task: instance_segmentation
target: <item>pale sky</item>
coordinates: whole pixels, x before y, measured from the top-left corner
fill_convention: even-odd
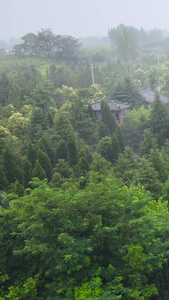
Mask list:
[[[35,33],[42,28],[46,29],[51,28],[55,34],[71,35],[76,37],[97,36],[107,36],[108,29],[118,26],[119,24],[130,25],[138,28],[150,29],[157,28],[169,30],[169,0],[0,0],[0,40],[6,40],[12,37],[18,38],[30,32]]]

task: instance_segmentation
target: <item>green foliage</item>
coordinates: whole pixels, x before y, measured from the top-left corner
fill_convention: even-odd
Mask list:
[[[7,180],[10,184],[15,182],[15,180],[20,178],[19,170],[16,165],[14,156],[12,154],[9,148],[7,147],[6,147],[3,152],[3,166],[5,174]]]
[[[113,157],[112,161],[113,163],[117,161],[120,151],[120,145],[118,140],[116,134],[113,134],[112,141],[112,149]]]
[[[57,145],[56,150],[56,160],[59,161],[57,160],[61,159],[67,160],[67,146],[65,141],[61,139]]]
[[[150,114],[150,127],[152,131],[154,137],[156,138],[159,145],[164,145],[165,139],[168,138],[168,134],[169,122],[168,112],[166,108],[162,102],[160,100],[158,94],[156,94],[156,96],[152,106],[152,110]]]
[[[149,121],[151,110],[151,109],[148,110],[143,107],[142,106],[139,110],[134,109],[131,111],[127,111],[126,114],[125,118],[123,120],[122,126],[124,134],[126,147],[127,146],[128,146],[132,148],[136,151],[138,151],[138,148],[141,141],[143,137],[143,132],[149,125]]]
[[[93,160],[91,166],[91,170],[95,172],[98,172],[100,174],[105,174],[109,173],[112,167],[111,163],[99,154],[98,153],[94,153],[93,158]]]
[[[58,161],[54,169],[54,171],[58,172],[59,173],[60,173],[63,178],[70,178],[72,174],[72,170],[68,163],[68,162],[63,159],[58,159]]]
[[[52,179],[52,166],[50,160],[48,156],[45,152],[40,149],[38,149],[37,157],[38,161],[45,172],[47,177],[49,181]]]
[[[85,177],[90,168],[87,158],[85,151],[82,148],[78,154],[77,172],[78,176],[81,177],[79,176],[83,176]]]
[[[77,159],[77,149],[75,141],[73,138],[69,138],[67,145],[68,151],[68,161],[71,167],[75,166],[76,165],[78,160]]]
[[[116,177],[120,177],[122,179],[125,184],[129,185],[131,184],[133,179],[135,166],[137,162],[135,162],[134,154],[132,150],[128,147],[126,147],[124,152],[119,154],[118,160],[117,161],[114,167],[114,169]]]
[[[27,149],[27,157],[30,162],[31,162],[31,163],[33,167],[36,161],[37,155],[37,154],[35,149],[32,144],[33,143],[29,143]]]
[[[111,162],[113,162],[113,155],[112,142],[111,138],[106,136],[107,137],[102,138],[99,142],[97,148],[97,152],[102,155],[105,159]]]
[[[110,131],[111,135],[112,134],[115,132],[116,128],[116,121],[114,116],[110,110],[110,109],[106,101],[102,100],[101,105],[101,113],[102,119],[103,121]]]
[[[150,154],[150,150],[152,149],[156,149],[157,148],[157,144],[156,139],[154,139],[151,131],[149,130],[151,129],[146,129],[144,130],[143,139],[140,144],[140,149],[141,155],[146,155]]]
[[[100,296],[103,292],[102,287],[101,289],[102,284],[101,280],[98,276],[97,278],[93,278],[90,282],[84,283],[83,283],[81,287],[79,287],[75,288],[75,300],[86,300],[84,299],[95,300],[100,299]]]
[[[6,190],[6,189],[8,186],[8,182],[3,170],[1,166],[0,167],[0,190]]]
[[[125,148],[125,144],[123,131],[121,126],[117,125],[119,126],[116,126],[116,136],[118,140],[120,148],[120,151],[123,152]]]
[[[148,51],[156,48],[154,41],[161,39],[158,30],[148,33],[141,30],[121,25],[109,31],[112,49],[85,49],[79,54],[79,42],[72,37],[56,35],[49,29],[25,35],[22,44],[16,46],[14,50],[16,55],[0,60],[0,161],[0,246],[1,250],[0,263],[0,299],[54,299],[58,300],[89,299],[109,300],[116,299],[145,299],[168,299],[168,280],[169,276],[168,265],[169,254],[168,249],[169,215],[168,211],[169,187],[167,178],[169,173],[168,110],[157,98],[151,108],[140,107],[143,100],[138,88],[144,88],[164,86],[163,90],[167,94],[167,85],[169,65],[164,55],[160,57],[160,65],[158,70],[156,54]],[[115,99],[130,103],[131,110],[127,110],[119,127],[106,102],[102,100],[102,120],[96,121],[90,104],[95,100],[105,99],[105,95],[110,99]],[[92,85],[91,64],[93,62],[95,80],[98,84]],[[142,42],[142,53],[139,59],[137,41]],[[163,49],[168,47],[167,41],[164,41]]]
[[[131,108],[137,107],[137,108],[141,106],[143,102],[143,97],[139,91],[138,88],[129,77],[126,77],[122,80],[124,81],[117,82],[117,83],[114,88],[111,95],[112,98],[122,102],[126,102],[130,104]]]
[[[160,180],[159,181],[159,177],[158,173],[153,166],[153,165],[149,160],[144,157],[143,157],[138,161],[137,166],[137,170],[135,170],[134,175],[134,183],[136,184],[140,184],[144,186],[146,190],[149,190],[155,198],[156,199],[161,195],[162,191],[162,184]]]
[[[28,158],[26,157],[24,157],[22,163],[22,171],[23,185],[26,189],[27,188],[29,184],[29,182],[32,178],[32,165]]]
[[[123,62],[128,63],[134,60],[138,57],[139,51],[137,37],[134,31],[132,31],[129,27],[122,25],[117,28],[117,29],[115,37],[116,43],[116,50],[118,58],[123,61]]]
[[[37,177],[41,180],[45,179],[47,176],[45,171],[42,167],[38,160],[37,159],[32,173],[33,178],[34,177]]]
[[[41,182],[37,180],[32,182],[33,190],[29,189],[29,193],[22,198],[11,201],[9,209],[1,212],[3,216],[0,220],[3,230],[0,237],[0,244],[5,240],[13,248],[9,262],[4,262],[3,256],[9,254],[9,249],[3,247],[3,254],[0,261],[4,263],[4,270],[9,271],[10,281],[5,282],[3,296],[7,297],[8,293],[13,292],[15,296],[20,297],[20,293],[24,293],[22,288],[18,289],[17,287],[24,286],[23,282],[31,282],[30,278],[35,279],[28,287],[26,296],[22,295],[22,299],[29,297],[35,298],[76,299],[148,299],[157,293],[155,274],[160,270],[168,255],[168,241],[167,237],[169,216],[166,202],[152,200],[142,187],[123,187],[112,178],[101,177],[99,182],[96,182],[95,177],[91,176],[88,184],[81,190],[74,184],[70,184],[68,189],[50,189],[46,182]],[[20,272],[15,272],[14,279],[10,270],[15,266],[16,269],[20,266]]]
[[[69,36],[65,36],[57,35],[54,34],[51,29],[40,29],[42,30],[36,33],[38,34],[29,33],[22,37],[23,43],[21,44],[15,45],[14,50],[16,56],[32,56],[39,57],[54,58],[58,60],[63,61],[63,60],[69,63],[78,61],[77,60],[78,55],[78,51],[80,47],[78,40],[73,37]]]

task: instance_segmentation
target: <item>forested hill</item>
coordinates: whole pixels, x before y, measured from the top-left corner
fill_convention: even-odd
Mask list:
[[[100,300],[120,299],[147,300],[167,300],[169,293],[168,279],[169,273],[168,263],[169,255],[169,214],[168,210],[169,190],[169,106],[161,101],[158,91],[168,96],[169,67],[168,54],[163,52],[159,57],[153,52],[147,54],[137,51],[137,57],[130,55],[124,57],[122,52],[117,56],[114,51],[117,40],[109,47],[94,49],[83,48],[75,37],[56,35],[49,29],[34,34],[30,33],[23,37],[23,43],[15,46],[13,54],[0,59],[0,245],[1,249],[0,266],[0,299],[25,300],[33,299]],[[129,104],[130,108],[126,110],[121,121],[112,114],[106,100],[110,99]],[[141,92],[150,88],[156,95],[152,105],[144,105],[145,100]],[[101,99],[101,119],[95,118],[91,104]],[[127,34],[132,29],[123,27],[122,34]]]

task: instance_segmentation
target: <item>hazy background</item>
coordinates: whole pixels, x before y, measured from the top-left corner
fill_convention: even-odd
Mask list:
[[[131,25],[137,28],[143,27],[145,29],[159,28],[169,30],[169,0],[0,0],[0,40],[7,40],[12,37],[18,38],[30,32],[34,32],[35,33],[42,28],[51,28],[55,34],[60,34],[71,35],[76,37],[87,36],[106,36],[109,28],[117,27],[121,22],[125,25]]]

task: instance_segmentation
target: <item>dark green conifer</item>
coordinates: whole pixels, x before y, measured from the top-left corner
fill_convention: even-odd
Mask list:
[[[52,166],[49,158],[47,154],[48,153],[46,153],[40,149],[39,148],[37,155],[38,160],[41,166],[45,172],[47,177],[49,181],[52,179]]]
[[[98,144],[97,149],[96,149],[98,153],[102,155],[105,159],[111,162],[113,162],[113,154],[112,145],[112,141],[110,137],[105,137],[101,139]]]
[[[46,173],[40,164],[38,160],[36,160],[35,166],[33,170],[33,174],[32,172],[33,177],[37,177],[41,180],[45,179],[47,177],[46,174]]]
[[[17,179],[13,187],[13,189],[14,193],[20,197],[22,197],[24,194],[24,188],[22,184],[20,183],[19,182]]]
[[[98,126],[99,134],[99,138],[101,139],[106,136],[111,136],[110,130],[109,129],[106,125],[106,124],[101,120],[97,122]]]
[[[114,116],[110,110],[110,109],[106,101],[102,100],[101,103],[101,113],[102,119],[106,126],[107,126],[111,133],[112,135],[115,132],[116,128],[116,121]]]
[[[63,159],[59,159],[57,164],[56,165],[54,169],[54,172],[60,173],[63,178],[69,178],[72,174],[72,170],[68,163],[68,162]]]
[[[54,163],[55,155],[54,151],[51,146],[50,144],[51,143],[47,141],[46,137],[42,136],[44,137],[41,137],[38,141],[36,145],[36,149],[38,150],[39,148],[48,155],[52,164]]]
[[[1,166],[0,167],[0,190],[6,190],[7,186],[8,186],[8,182],[5,175],[3,170]]]
[[[15,162],[14,158],[9,149],[10,148],[6,148],[3,152],[3,164],[5,175],[7,179],[7,180],[10,184],[15,182],[16,178],[20,177],[19,176],[19,173],[17,168]]]
[[[67,160],[67,154],[68,156],[67,151],[67,146],[65,141],[61,139],[57,145],[56,150],[56,161],[59,161],[57,160],[62,159]]]
[[[150,150],[152,149],[156,149],[157,147],[157,143],[155,137],[154,139],[152,133],[150,129],[145,129],[144,131],[142,143],[141,141],[140,146],[140,151],[141,155],[148,155],[150,154]]]
[[[77,171],[79,177],[82,176],[84,176],[85,177],[90,168],[85,152],[83,150],[82,148],[78,154],[78,158]]]
[[[68,145],[67,143],[68,153],[68,161],[71,167],[72,166],[73,166],[77,164],[77,151],[76,144],[73,138],[69,138]]]
[[[112,161],[113,163],[117,161],[120,151],[120,146],[116,135],[114,134],[113,133],[112,142],[112,147],[113,157],[113,161]]]
[[[31,163],[33,167],[35,163],[37,158],[37,154],[35,149],[32,144],[33,143],[29,143],[27,151],[27,157],[30,162],[31,162]]]
[[[27,188],[29,184],[29,182],[32,178],[32,165],[28,158],[26,157],[25,156],[22,162],[22,172],[23,184],[25,188]]]
[[[117,139],[119,143],[120,147],[120,151],[123,152],[125,148],[124,135],[123,134],[122,127],[118,125],[117,125],[116,129],[116,133]]]
[[[92,105],[88,105],[87,110],[87,112],[90,116],[95,123],[95,119],[93,110],[91,106]]]
[[[159,145],[164,145],[165,141],[165,139],[169,137],[169,117],[167,109],[167,107],[161,102],[158,94],[156,94],[156,96],[152,106],[152,110],[150,116],[150,127],[154,137],[156,138]]]
[[[164,183],[167,179],[168,175],[167,165],[161,152],[156,148],[155,149],[151,149],[150,152],[149,159],[152,164],[152,165],[156,171],[157,171],[159,180]]]

